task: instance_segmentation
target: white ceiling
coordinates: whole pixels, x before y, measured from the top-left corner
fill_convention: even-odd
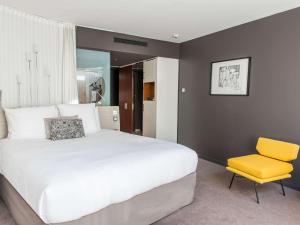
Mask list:
[[[102,29],[156,39],[177,42],[182,42],[238,25],[281,12],[300,6],[300,0],[146,0],[43,0],[0,0],[0,4],[16,8],[32,14],[38,15],[46,18],[73,23],[77,25]],[[178,39],[172,38],[172,34],[180,34]]]

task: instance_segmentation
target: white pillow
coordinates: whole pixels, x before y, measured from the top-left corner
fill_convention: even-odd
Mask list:
[[[98,110],[93,102],[92,104],[91,104],[68,104],[58,105],[59,113],[60,111],[60,116],[78,116],[78,118],[82,119],[84,130],[86,134],[99,132],[101,128],[100,126],[99,115]]]
[[[54,117],[58,117],[58,109],[54,106],[47,106],[43,107],[20,108],[12,109],[7,109],[9,108],[4,109],[8,127],[8,139],[25,139],[46,138],[46,134],[45,127],[44,118]]]

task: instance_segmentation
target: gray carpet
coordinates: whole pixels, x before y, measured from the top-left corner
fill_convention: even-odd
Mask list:
[[[228,188],[228,183],[231,177],[230,173],[226,171],[224,167],[209,162],[204,160],[200,160],[197,175],[198,180],[197,185],[195,199],[194,203],[178,211],[158,222],[154,225],[295,225],[300,224],[300,193],[286,187],[287,197],[282,196],[280,186],[276,184],[266,184],[259,187],[261,205],[256,204],[254,191],[252,183],[244,179],[236,179],[230,191]],[[0,201],[0,225],[16,225],[13,221],[4,205]]]

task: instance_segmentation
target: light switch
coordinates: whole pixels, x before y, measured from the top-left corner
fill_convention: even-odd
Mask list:
[[[112,112],[113,116],[113,121],[115,121],[113,122],[118,121],[118,111],[117,110],[113,110]]]

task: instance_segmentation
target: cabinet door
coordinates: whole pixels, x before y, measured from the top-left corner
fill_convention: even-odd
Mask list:
[[[144,104],[143,117],[143,136],[145,136],[155,138],[156,136],[156,102],[154,101],[144,101],[143,104]]]
[[[156,59],[151,59],[153,60],[144,61],[144,82],[155,82],[156,80],[156,74],[157,68],[156,64]]]

